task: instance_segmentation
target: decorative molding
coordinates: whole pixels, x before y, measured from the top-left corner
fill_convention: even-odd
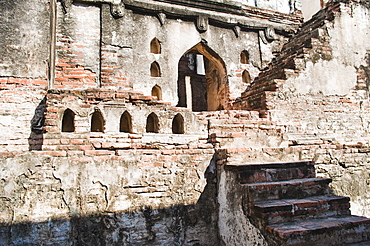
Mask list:
[[[241,27],[237,25],[236,24],[233,28],[233,30],[237,38],[241,37],[240,36]]]
[[[213,11],[226,13],[231,14],[236,14],[243,15],[243,10],[240,4],[234,3],[236,4],[229,4],[221,2],[209,0],[152,0],[155,2],[159,2],[166,3],[174,5],[184,6],[189,7],[201,9]]]
[[[267,27],[264,31],[264,33],[266,37],[267,41],[271,42],[277,39],[276,32],[275,34],[275,29],[272,27]]]
[[[73,4],[73,0],[61,0],[61,3],[63,8],[63,12],[66,14],[69,10],[72,4]]]
[[[150,1],[132,0],[121,0],[120,4],[113,4],[117,1],[111,0],[79,0],[79,2],[88,3],[110,4],[112,14],[115,18],[119,18],[123,16],[126,9],[147,15],[151,15],[157,17],[162,26],[168,18],[185,18],[188,20],[195,20],[198,31],[203,32],[208,30],[210,25],[214,25],[227,28],[233,28],[237,24],[241,30],[249,30],[262,31],[271,26],[280,34],[289,36],[297,30],[302,22],[302,17],[295,15],[276,12],[251,7],[247,8],[244,6],[226,4],[209,0],[154,0]],[[234,31],[238,35],[239,29]],[[60,0],[63,1],[72,1],[70,0]]]
[[[208,21],[208,17],[203,15],[199,15],[197,19],[197,28],[199,32],[203,32],[207,31],[209,27],[207,26],[209,25]]]
[[[111,3],[111,13],[114,18],[120,18],[124,16],[125,9],[125,5],[121,2],[119,3]]]
[[[162,12],[159,12],[157,15],[157,17],[162,27],[165,23],[166,19],[166,14]]]

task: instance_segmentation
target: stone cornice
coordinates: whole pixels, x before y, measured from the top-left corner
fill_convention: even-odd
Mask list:
[[[237,30],[251,30],[262,31],[268,28],[276,31],[280,33],[293,33],[299,27],[302,22],[301,16],[292,14],[286,14],[242,5],[236,3],[235,5],[205,0],[122,0],[122,2],[114,0],[80,0],[77,2],[96,3],[110,3],[113,9],[128,9],[138,13],[148,14],[158,16],[162,25],[165,17],[190,19],[198,23],[200,18],[203,23],[206,18],[209,24]],[[121,17],[120,12],[115,16],[115,11],[112,10],[112,14],[117,18]]]

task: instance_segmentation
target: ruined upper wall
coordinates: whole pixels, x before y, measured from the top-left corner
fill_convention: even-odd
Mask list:
[[[338,3],[338,7],[332,13],[334,19],[323,24],[317,31],[317,36],[313,41],[312,45],[313,47],[312,52],[308,52],[306,58],[304,72],[300,73],[297,77],[288,79],[287,84],[283,87],[288,88],[288,87],[295,88],[296,92],[304,94],[311,93],[322,93],[325,95],[348,95],[354,91],[363,98],[367,98],[368,96],[368,76],[365,71],[369,70],[370,29],[370,8],[364,4],[353,1]],[[315,19],[320,19],[326,14],[328,10],[323,10],[316,15],[313,19],[305,25],[309,26],[316,22]],[[315,44],[319,42],[328,44],[327,50],[322,52],[315,48]],[[323,52],[328,54],[322,55]]]
[[[233,1],[242,3],[243,4],[250,6],[266,9],[280,12],[285,13],[293,13],[297,11],[301,11],[301,1],[299,0],[270,0],[233,0]]]

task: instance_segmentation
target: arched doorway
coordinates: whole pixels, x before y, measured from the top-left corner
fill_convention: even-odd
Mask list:
[[[177,106],[190,108],[194,111],[212,111],[225,109],[229,102],[229,90],[225,64],[218,54],[208,47],[205,43],[201,42],[190,49],[181,57],[178,66],[178,102]]]

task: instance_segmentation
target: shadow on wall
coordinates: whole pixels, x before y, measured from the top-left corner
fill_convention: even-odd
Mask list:
[[[213,163],[211,160],[211,164],[207,170],[205,176],[207,183],[201,195],[196,204],[185,205],[179,204],[159,209],[152,209],[149,205],[135,210],[122,212],[102,212],[98,214],[92,214],[85,216],[72,216],[68,218],[51,218],[47,221],[43,222],[29,222],[10,224],[0,223],[0,245],[92,245],[96,246],[103,245],[213,245],[220,245],[217,234],[217,220],[216,181]]]
[[[46,97],[44,97],[36,108],[35,111],[33,118],[31,120],[31,133],[28,139],[29,146],[29,150],[42,150],[43,139],[44,127],[45,116],[46,108]]]

